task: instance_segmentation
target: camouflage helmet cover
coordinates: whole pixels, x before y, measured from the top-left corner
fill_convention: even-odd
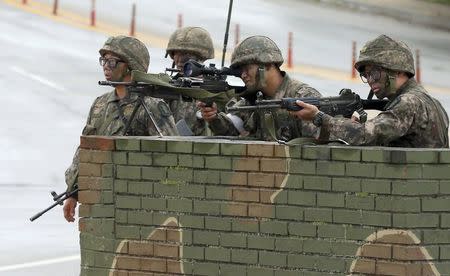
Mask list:
[[[408,73],[411,77],[415,75],[414,62],[413,56],[411,50],[404,42],[396,41],[385,35],[381,35],[373,40],[367,42],[361,50],[358,60],[355,64],[355,68],[360,72],[364,71],[364,66],[368,64],[374,64],[390,70]]]
[[[284,62],[282,55],[280,50],[273,40],[265,36],[252,36],[247,38],[237,45],[232,54],[231,61],[231,68],[236,67],[240,65],[253,63],[260,64],[268,64],[273,63],[279,66]]]
[[[102,56],[109,52],[117,55],[126,62],[131,70],[138,70],[143,72],[147,72],[149,66],[150,58],[148,50],[146,46],[139,40],[133,37],[120,35],[118,36],[113,36],[108,38],[104,45],[99,51],[100,55]]]
[[[205,60],[214,58],[214,48],[212,40],[210,34],[204,29],[200,27],[184,27],[176,30],[170,37],[166,50],[166,54],[169,54],[172,58],[173,51],[184,51],[191,52],[197,55],[201,58]]]

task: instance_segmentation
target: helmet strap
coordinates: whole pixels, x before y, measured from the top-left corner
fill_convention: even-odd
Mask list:
[[[266,86],[265,70],[265,66],[262,64],[260,64],[258,68],[258,75],[257,73],[258,81],[258,85],[260,89],[261,89]]]
[[[395,86],[396,84],[396,77],[391,74],[393,73],[388,72],[387,75],[385,87],[386,87],[385,90],[386,88],[388,99],[390,95],[395,95],[396,91],[397,90]]]

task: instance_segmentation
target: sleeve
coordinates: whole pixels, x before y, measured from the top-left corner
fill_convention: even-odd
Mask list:
[[[78,181],[79,165],[79,147],[77,147],[77,149],[73,157],[71,165],[66,169],[65,174],[65,181],[67,186],[67,190],[65,191],[69,192],[77,188]],[[100,98],[97,98],[92,105],[85,125],[82,132],[82,135],[95,135],[96,128],[95,128],[93,123],[92,120],[92,114],[97,102]]]
[[[328,115],[324,115],[322,127],[321,128],[320,139],[332,140],[341,139],[347,142],[351,145],[387,145],[391,142],[405,135],[409,130],[414,121],[415,115],[418,109],[417,102],[415,104],[410,101],[400,100],[397,104],[390,109],[380,113],[374,118],[364,123],[355,122],[350,119],[344,118],[334,118]]]
[[[253,118],[253,112],[235,112],[231,113],[219,112],[217,118],[209,123],[209,127],[214,134],[215,135],[238,136],[246,136],[250,133],[255,132],[255,126]],[[229,107],[234,106],[239,106],[248,105],[248,103],[244,98],[236,102],[236,99],[232,99],[225,105]]]

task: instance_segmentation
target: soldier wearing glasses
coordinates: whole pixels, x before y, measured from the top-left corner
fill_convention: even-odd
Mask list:
[[[134,108],[137,104],[138,95],[128,93],[126,86],[116,86],[114,90],[108,93],[102,95],[95,100],[91,107],[86,124],[81,135],[89,135],[112,136],[122,135],[143,136],[159,135],[154,122],[157,124],[160,130],[163,135],[178,135],[172,114],[167,104],[162,100],[149,97],[145,97],[144,103],[149,109],[154,121],[148,116],[142,105],[138,110],[136,115],[127,133],[123,133],[127,122]],[[115,36],[108,39],[99,51],[100,55],[99,61],[103,71],[106,80],[118,82],[127,82],[131,81],[131,70],[138,70],[143,72],[147,72],[149,66],[150,58],[147,48],[142,42],[135,38],[126,36]],[[79,149],[77,149],[71,165],[66,171],[66,184],[68,185],[67,192],[71,191],[76,188],[78,181],[79,155]],[[77,196],[66,199],[63,210],[65,219],[70,222],[74,221],[75,208],[77,204]]]
[[[319,111],[317,107],[301,102],[296,103],[304,109],[291,113],[301,119],[312,121],[317,126],[321,127],[320,138],[326,140],[342,139],[353,145],[370,145],[404,147],[411,147],[438,148],[449,147],[448,132],[449,120],[446,112],[439,102],[430,96],[426,90],[412,78],[415,74],[414,63],[412,53],[408,46],[402,42],[396,41],[385,35],[381,35],[365,44],[355,65],[361,76],[362,81],[370,86],[371,92],[380,99],[387,98],[389,101],[384,111],[372,119],[364,123],[357,122],[344,118],[334,118]]]

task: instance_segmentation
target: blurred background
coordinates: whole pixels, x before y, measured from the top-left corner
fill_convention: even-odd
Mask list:
[[[71,162],[91,104],[96,97],[111,89],[97,85],[97,81],[103,79],[102,70],[98,63],[98,51],[109,35],[132,34],[146,43],[150,52],[150,72],[157,73],[171,66],[171,60],[164,57],[169,35],[179,26],[201,26],[211,33],[216,49],[215,59],[206,62],[220,66],[229,2],[225,0],[167,0],[163,1],[149,0],[0,0],[0,86],[2,90],[0,114],[2,125],[0,129],[0,238],[2,242],[0,249],[0,275],[79,275],[79,241],[77,224],[65,222],[60,205],[33,223],[28,218],[51,203],[50,190],[65,191],[64,172]],[[398,0],[394,1],[380,0],[234,0],[225,65],[229,65],[229,57],[236,43],[252,35],[265,35],[273,39],[282,50],[285,60],[284,69],[295,78],[316,88],[325,96],[334,96],[343,88],[351,88],[365,98],[369,90],[352,71],[352,59],[366,41],[383,33],[407,43],[419,59],[420,81],[434,97],[438,98],[449,113],[450,107],[450,1]]]

